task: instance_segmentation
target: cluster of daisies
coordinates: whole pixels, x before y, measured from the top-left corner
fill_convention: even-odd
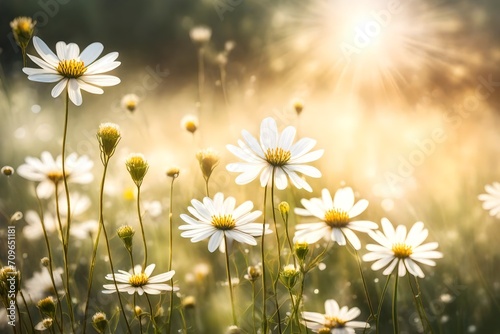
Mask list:
[[[398,276],[404,276],[407,272],[417,277],[425,277],[420,264],[432,266],[436,264],[434,260],[444,256],[437,250],[438,242],[424,243],[429,235],[422,222],[417,222],[408,231],[405,225],[394,226],[386,217],[381,220],[382,229],[373,221],[357,219],[368,208],[368,201],[362,198],[356,202],[354,192],[349,186],[337,190],[333,196],[328,189],[322,189],[321,196],[301,200],[302,207],[297,207],[294,212],[299,216],[310,217],[311,222],[296,224],[294,242],[311,244],[323,240],[330,241],[342,246],[349,245],[356,250],[361,250],[361,242],[356,233],[367,233],[377,243],[365,245],[368,252],[362,256],[363,261],[372,262],[371,268],[376,271],[383,269],[383,275],[391,275],[395,270]],[[304,177],[320,178],[322,172],[309,164],[322,157],[324,150],[313,150],[316,140],[304,137],[295,142],[296,130],[292,125],[280,132],[274,118],[265,118],[260,125],[260,133],[258,139],[244,129],[237,145],[227,145],[227,150],[242,161],[227,164],[226,170],[239,174],[234,181],[239,185],[245,185],[257,179],[262,187],[275,187],[280,190],[287,188],[290,182],[295,188],[314,191]],[[95,94],[103,94],[101,87],[117,85],[120,81],[117,77],[103,74],[119,66],[118,52],[112,52],[97,60],[104,48],[101,43],[93,43],[81,52],[75,43],[57,42],[55,54],[39,37],[33,37],[33,44],[40,57],[28,55],[31,60],[41,68],[23,68],[29,80],[56,84],[52,90],[52,96],[57,97],[65,91],[69,99],[78,107],[82,104],[82,90]],[[186,213],[179,215],[186,224],[179,226],[182,236],[196,242],[208,239],[208,249],[211,253],[218,249],[223,252],[230,252],[234,241],[255,246],[259,237],[271,232],[268,225],[257,220],[264,214],[259,210],[253,211],[254,205],[250,200],[238,205],[235,199],[220,192],[211,197],[206,197],[201,200],[193,199]],[[91,170],[93,164],[88,157],[71,154],[65,158],[65,169],[61,156],[54,159],[48,152],[43,152],[40,159],[31,157],[26,158],[26,163],[18,168],[18,172],[22,177],[38,183],[36,190],[39,198],[48,198],[61,189],[60,185],[64,178],[69,183],[84,184],[93,181]],[[175,274],[173,270],[152,276],[155,264],[136,265],[131,272],[120,270],[116,273],[108,274],[105,278],[114,284],[104,284],[104,293],[123,292],[131,294],[157,294],[178,289],[168,284]],[[369,324],[353,320],[362,312],[357,308],[340,307],[334,299],[325,301],[325,314],[310,312],[302,312],[303,324],[314,331],[319,332],[325,329],[334,333],[339,329],[344,333],[354,333],[354,328],[366,328]],[[481,195],[485,209],[492,209],[492,215],[499,215],[497,196]],[[36,222],[25,227],[32,236],[41,235],[42,231],[34,226],[41,222]],[[487,190],[494,195],[498,195],[500,187],[496,184]],[[46,229],[51,231],[57,228],[46,225]],[[44,219],[44,224],[50,224],[51,219]],[[88,208],[88,199],[83,206]]]

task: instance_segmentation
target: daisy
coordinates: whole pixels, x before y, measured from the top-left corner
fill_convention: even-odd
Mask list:
[[[360,308],[355,307],[350,309],[346,306],[340,308],[338,303],[334,299],[325,300],[325,314],[314,312],[302,312],[301,315],[305,326],[315,332],[319,332],[324,333],[328,331],[333,334],[354,334],[356,329],[365,329],[370,327],[368,323],[361,321],[351,321],[361,314]]]
[[[41,155],[41,160],[30,156],[25,159],[26,163],[20,166],[17,171],[19,175],[26,179],[31,181],[40,182],[36,189],[37,193],[40,198],[48,198],[53,194],[56,187],[63,179],[62,164],[62,157],[60,154],[55,160],[49,152],[44,151]],[[67,183],[88,184],[93,180],[93,175],[90,171],[93,166],[93,162],[86,156],[79,157],[75,152],[66,157],[65,165],[66,169]]]
[[[371,265],[372,270],[376,271],[384,267],[387,267],[383,272],[384,276],[392,273],[397,264],[399,277],[405,276],[407,271],[412,275],[423,278],[425,276],[417,262],[432,266],[436,264],[432,259],[443,258],[443,253],[434,250],[439,246],[437,242],[422,244],[428,235],[428,230],[424,228],[424,224],[420,222],[415,223],[407,234],[405,225],[399,225],[395,230],[391,222],[386,218],[382,218],[382,226],[384,233],[380,231],[370,231],[369,235],[381,245],[369,244],[365,247],[371,252],[363,256],[363,261],[376,261]]]
[[[364,220],[352,221],[351,219],[362,213],[368,205],[368,200],[362,199],[355,203],[353,189],[348,187],[338,189],[333,199],[328,189],[322,189],[322,198],[302,199],[301,202],[305,209],[301,208],[296,208],[295,213],[302,216],[313,216],[321,220],[318,222],[296,225],[295,241],[300,240],[309,243],[314,243],[318,241],[322,238],[326,240],[331,240],[341,245],[346,245],[346,238],[355,249],[359,250],[361,246],[360,240],[352,230],[366,233],[379,227],[376,223]]]
[[[179,289],[175,287],[174,288],[164,282],[171,280],[175,273],[174,270],[150,277],[155,267],[155,264],[151,264],[142,271],[142,265],[136,265],[131,273],[122,270],[118,270],[119,273],[111,274],[106,275],[105,279],[112,281],[116,281],[119,292],[126,292],[131,295],[136,292],[140,295],[143,295],[144,293],[154,295],[162,293],[162,291],[176,291]],[[116,292],[115,284],[105,284],[102,293],[109,294]]]
[[[24,217],[26,224],[23,228],[22,232],[25,238],[29,240],[35,240],[40,238],[44,235],[43,231],[42,224],[40,217],[38,213],[32,210],[28,210],[25,214]],[[46,233],[50,234],[57,231],[57,223],[55,217],[49,212],[44,212],[44,217],[43,221]]]
[[[184,231],[181,236],[187,238],[191,238],[191,242],[198,242],[209,237],[208,250],[213,253],[219,246],[223,251],[225,248],[224,237],[230,246],[233,240],[251,245],[256,245],[257,243],[254,237],[262,235],[263,227],[261,223],[254,223],[255,219],[261,215],[261,211],[255,211],[251,212],[253,205],[252,201],[247,201],[235,208],[236,201],[232,196],[225,199],[223,193],[217,193],[213,199],[205,197],[202,203],[194,198],[191,202],[193,206],[189,206],[188,210],[194,217],[182,213],[180,217],[188,224],[179,226],[179,229]]]
[[[96,61],[103,51],[103,45],[100,43],[92,43],[81,52],[77,44],[71,43],[67,44],[61,41],[56,44],[56,56],[41,39],[35,36],[33,39],[34,46],[41,58],[35,56],[29,55],[30,59],[41,68],[23,68],[23,72],[28,75],[28,79],[32,81],[51,83],[58,82],[53,88],[51,94],[53,98],[58,97],[66,88],[70,100],[77,106],[82,105],[82,98],[81,89],[93,94],[102,94],[103,90],[98,87],[111,86],[116,85],[120,83],[120,79],[114,76],[101,74],[117,68],[121,63],[116,60],[118,56],[118,52],[113,52],[108,54]]]
[[[24,281],[24,285],[23,292],[33,301],[37,301],[49,295],[55,294],[54,288],[49,270],[46,269],[48,268],[44,268],[40,271],[34,272],[32,277]],[[53,272],[53,276],[54,282],[58,291],[63,288],[63,284],[62,277],[64,270],[60,268],[54,268]],[[62,292],[57,292],[58,294]]]
[[[235,179],[236,183],[241,185],[246,184],[254,180],[260,173],[260,182],[262,187],[266,186],[269,182],[274,172],[274,181],[277,188],[281,190],[286,188],[288,184],[287,177],[289,178],[293,185],[299,189],[304,189],[311,192],[312,188],[298,173],[317,178],[321,177],[320,171],[314,167],[303,164],[318,160],[323,154],[325,150],[318,150],[309,152],[316,144],[315,140],[308,138],[303,138],[293,144],[296,132],[295,128],[291,126],[286,127],[280,135],[278,131],[276,121],[270,117],[262,120],[260,131],[260,143],[246,130],[242,131],[243,140],[238,141],[239,147],[232,145],[226,145],[227,149],[236,156],[246,162],[231,163],[226,167],[228,171],[242,173]]]
[[[484,210],[489,210],[490,216],[495,216],[496,218],[500,218],[500,182],[494,182],[490,186],[488,183],[485,187],[486,194],[480,194],[477,198],[483,202],[482,206]]]

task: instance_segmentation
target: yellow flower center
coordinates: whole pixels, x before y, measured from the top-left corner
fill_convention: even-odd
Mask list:
[[[141,287],[147,284],[148,282],[148,277],[144,274],[146,273],[138,273],[140,274],[135,274],[130,277],[129,280],[130,285],[134,287]]]
[[[404,243],[396,243],[392,245],[392,250],[394,254],[394,256],[401,259],[409,257],[413,252],[412,247]]]
[[[136,101],[134,101],[130,100],[126,102],[125,105],[127,109],[128,110],[132,112],[133,111],[136,109],[137,105]]]
[[[348,213],[342,210],[336,209],[331,209],[327,211],[326,211],[324,219],[325,219],[326,224],[333,228],[338,228],[345,227],[349,222],[349,217]]]
[[[333,316],[325,316],[325,320],[326,320],[324,325],[329,328],[331,329],[334,328],[340,328],[345,326],[346,322],[346,321],[343,320]]]
[[[56,184],[61,181],[62,181],[64,176],[62,172],[62,171],[55,170],[53,171],[49,171],[47,174],[47,178],[52,181],[52,182]]]
[[[291,152],[287,150],[285,150],[279,147],[271,149],[267,149],[265,153],[265,158],[267,162],[273,166],[279,167],[283,166],[290,160],[291,156]]]
[[[218,229],[223,230],[230,230],[234,228],[235,226],[235,221],[230,213],[226,215],[212,216],[212,220],[211,221],[212,225]]]
[[[64,60],[60,61],[58,65],[57,70],[61,75],[67,78],[77,78],[81,76],[85,73],[87,69],[84,65],[84,62],[79,60],[72,59],[70,60]]]

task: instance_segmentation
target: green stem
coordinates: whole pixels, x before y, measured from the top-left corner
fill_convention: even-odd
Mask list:
[[[376,319],[376,317],[372,304],[369,294],[369,293],[366,281],[362,268],[361,261],[360,257],[357,251],[351,243],[346,239],[348,243],[354,251],[354,255],[356,259],[361,277],[365,294],[371,314],[369,315],[374,319]]]
[[[71,222],[71,213],[70,196],[67,179],[66,166],[66,146],[68,125],[69,113],[69,94],[66,90],[65,109],[65,115],[63,136],[62,149],[62,166],[63,180],[67,204],[67,216],[66,237],[62,239],[63,247],[63,252],[65,268],[66,287],[66,291],[72,332],[75,333],[75,322],[72,301],[70,289],[68,258],[69,246],[69,241]]]
[[[379,324],[380,316],[384,298],[389,284],[390,279],[392,275],[389,275],[383,288],[379,303],[376,320],[376,333],[379,334],[379,330],[380,330]]]
[[[256,325],[256,289],[255,282],[251,281],[252,287],[252,315],[253,333],[255,334],[257,333],[255,323]]]
[[[205,181],[205,185],[206,195],[208,197],[210,197],[209,192],[209,181],[208,177]]]
[[[32,329],[33,327],[34,329],[34,324],[32,319],[31,314],[28,307],[26,300],[23,293],[21,289],[19,289],[19,293],[23,301],[24,306],[28,315],[29,321]],[[18,310],[19,314],[22,314],[19,312]],[[16,305],[17,307],[17,302]]]
[[[169,217],[169,254],[168,271],[172,271],[173,255],[173,189],[174,185],[175,177],[172,178],[170,189]],[[173,290],[170,295],[169,306],[168,320],[167,327],[167,334],[170,334],[171,330],[171,322],[173,310]],[[173,287],[173,277],[170,281],[171,286]]]
[[[423,326],[425,324],[426,328],[423,329],[430,333],[434,333],[434,331],[430,324],[430,323],[426,314],[422,299],[422,295],[417,278],[418,277],[414,277],[416,285],[417,291],[415,291],[413,284],[412,286],[411,277],[413,275],[408,275],[409,280],[409,284],[411,288],[413,297],[415,301],[418,313]]]
[[[399,278],[399,274],[397,272],[395,275],[395,280],[393,297],[392,306],[392,314],[394,330],[394,334],[398,334],[399,332],[398,314],[397,303],[397,291]]]
[[[137,186],[137,209],[138,217],[141,229],[144,249],[144,260],[142,270],[143,273],[145,269],[147,264],[147,257],[148,257],[146,240],[145,235],[143,223],[140,208],[140,186]]]
[[[261,251],[262,273],[262,286],[263,294],[262,317],[262,321],[263,329],[262,333],[268,334],[268,320],[266,312],[266,295],[267,291],[266,278],[266,273],[265,250],[265,243],[266,221],[266,213],[267,191],[267,184],[264,190],[264,197],[263,212],[264,210],[263,219],[263,225],[262,236]]]
[[[121,297],[120,292],[118,288],[115,276],[115,272],[111,255],[109,240],[104,222],[104,215],[103,211],[104,205],[103,201],[104,195],[104,186],[107,168],[108,163],[109,161],[109,157],[103,159],[104,170],[102,178],[101,183],[99,198],[99,227],[101,228],[104,235],[104,239],[106,243],[106,247],[111,271],[113,277],[113,281],[117,293],[121,311],[125,321],[127,327],[128,333],[132,333],[129,322],[128,322],[127,318]]]
[[[228,245],[227,240],[226,234],[224,232],[224,241],[226,248],[225,252],[226,266],[226,270],[227,276],[230,295],[232,311],[233,323],[233,325],[237,326],[237,319],[236,315],[233,291],[231,276],[230,270],[229,253]]]
[[[44,216],[42,204],[38,195],[35,187],[35,193],[39,209],[39,215],[41,223],[48,254],[49,262],[48,270],[49,270],[50,277],[54,291],[57,297],[58,305],[61,321],[60,325],[56,316],[54,320],[60,331],[62,332],[63,324],[64,323],[63,318],[62,308],[60,304],[57,287],[55,283],[54,275],[53,270],[53,261],[52,254],[47,232],[45,226]],[[57,192],[57,186],[56,188],[56,194]]]
[[[275,175],[275,168],[273,168],[271,179],[271,203],[272,213],[275,230],[276,240],[277,244],[278,260],[278,268],[276,276],[274,280],[273,287],[273,292],[275,301],[278,324],[278,330],[280,334],[282,333],[281,324],[281,318],[280,314],[278,296],[277,289],[279,278],[279,273],[281,269],[281,245],[278,231],[274,201],[274,191],[275,183],[274,179]]]

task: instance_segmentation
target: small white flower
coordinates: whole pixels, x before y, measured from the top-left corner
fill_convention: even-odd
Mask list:
[[[174,270],[150,277],[155,267],[155,264],[151,264],[142,271],[141,265],[136,265],[131,273],[121,270],[114,274],[108,274],[105,278],[111,281],[116,281],[119,292],[126,292],[131,295],[136,292],[140,295],[143,295],[144,293],[154,295],[162,293],[164,291],[176,291],[179,289],[175,287],[174,288],[164,282],[171,280],[175,273]],[[105,284],[102,293],[109,294],[116,292],[115,284]]]
[[[50,295],[54,294],[54,288],[48,268],[44,268],[40,271],[34,272],[32,277],[24,281],[24,286],[23,290],[26,295],[29,296],[30,300],[37,301]],[[63,269],[61,268],[55,268],[53,271],[53,277],[57,290],[61,289],[63,285],[62,279]]]
[[[281,190],[286,188],[288,184],[287,177],[289,178],[293,185],[299,189],[304,189],[310,192],[313,190],[308,183],[301,177],[297,173],[317,178],[321,177],[320,171],[314,167],[305,164],[319,159],[323,154],[325,150],[318,150],[309,152],[316,144],[315,140],[308,138],[303,138],[293,144],[296,132],[295,128],[291,126],[286,127],[280,135],[278,131],[276,121],[269,117],[262,121],[260,129],[260,143],[246,130],[242,131],[243,140],[238,141],[239,147],[232,145],[226,145],[227,149],[236,156],[246,162],[231,163],[226,167],[228,171],[242,173],[235,179],[236,183],[241,185],[249,183],[255,179],[260,175],[260,183],[262,187],[266,186],[270,181],[274,171],[274,181],[277,188]]]
[[[59,82],[53,88],[51,94],[53,98],[57,97],[66,89],[70,99],[74,104],[78,106],[82,104],[82,98],[81,89],[93,94],[102,94],[103,90],[98,87],[111,86],[116,85],[120,83],[120,79],[114,76],[101,74],[117,68],[121,63],[116,60],[118,56],[118,52],[113,52],[108,54],[96,61],[102,52],[104,47],[101,43],[92,43],[81,52],[77,44],[71,43],[67,44],[61,41],[56,44],[56,56],[41,39],[35,36],[33,39],[33,45],[41,58],[35,56],[29,55],[30,59],[41,68],[23,68],[23,72],[27,74],[29,80],[33,81],[49,83]]]
[[[138,96],[135,94],[127,94],[123,96],[121,100],[121,107],[131,112],[135,111],[138,105],[140,100]]]
[[[322,198],[301,199],[301,202],[305,209],[299,208],[295,208],[295,214],[303,216],[313,216],[320,219],[320,222],[301,224],[296,225],[295,241],[300,240],[310,243],[314,243],[322,239],[335,241],[340,245],[346,245],[346,238],[357,251],[361,248],[360,240],[352,230],[366,233],[379,227],[376,223],[364,220],[352,221],[352,219],[362,213],[368,205],[368,200],[362,199],[355,203],[354,194],[351,187],[341,188],[336,192],[333,201],[330,193],[327,188],[322,190]]]
[[[236,200],[232,197],[227,197],[224,201],[224,195],[218,192],[213,199],[205,197],[202,203],[194,198],[191,202],[193,206],[189,206],[188,210],[195,218],[185,214],[181,214],[181,219],[185,221],[188,225],[182,225],[178,228],[183,231],[180,236],[187,238],[191,238],[191,242],[198,242],[210,237],[208,248],[210,252],[213,252],[219,247],[225,250],[224,237],[226,237],[229,247],[233,240],[251,245],[256,245],[255,236],[261,236],[263,231],[263,224],[253,222],[261,215],[261,211],[255,211],[251,212],[253,205],[252,201],[247,201],[235,208]]]
[[[316,332],[329,329],[331,334],[354,334],[356,328],[365,329],[370,327],[368,323],[361,321],[351,321],[361,314],[360,308],[354,307],[350,309],[346,306],[340,308],[338,303],[334,299],[325,300],[325,314],[314,312],[302,312],[301,315],[304,323],[306,327]]]
[[[42,224],[40,217],[38,213],[32,210],[28,210],[25,214],[24,217],[26,224],[23,229],[22,232],[25,238],[29,240],[35,240],[40,238],[44,235],[43,231]],[[57,223],[54,216],[49,212],[44,212],[43,224],[48,235],[58,230]]]
[[[40,198],[48,198],[54,193],[56,185],[63,181],[62,162],[62,157],[60,154],[55,160],[49,152],[44,151],[41,155],[41,159],[30,157],[25,158],[26,163],[20,166],[17,171],[19,175],[26,179],[31,181],[40,182],[36,189],[37,193]],[[65,165],[67,181],[68,183],[87,184],[93,180],[93,175],[90,171],[93,166],[93,162],[86,156],[79,157],[75,152],[66,157]]]
[[[483,202],[482,206],[484,210],[489,210],[489,215],[500,219],[500,182],[494,182],[490,186],[488,183],[485,187],[486,194],[480,194],[477,198]]]
[[[382,226],[384,233],[380,231],[370,231],[369,235],[381,245],[369,244],[365,247],[371,252],[363,256],[363,261],[375,261],[370,268],[375,271],[387,266],[383,273],[385,275],[390,275],[398,264],[397,272],[400,277],[405,276],[407,271],[412,275],[423,278],[425,275],[417,262],[435,267],[436,263],[432,259],[443,258],[443,253],[434,250],[439,246],[437,242],[422,244],[428,235],[428,230],[424,228],[424,224],[420,222],[415,223],[407,234],[407,228],[403,225],[399,225],[395,230],[391,222],[386,218],[382,218]]]

